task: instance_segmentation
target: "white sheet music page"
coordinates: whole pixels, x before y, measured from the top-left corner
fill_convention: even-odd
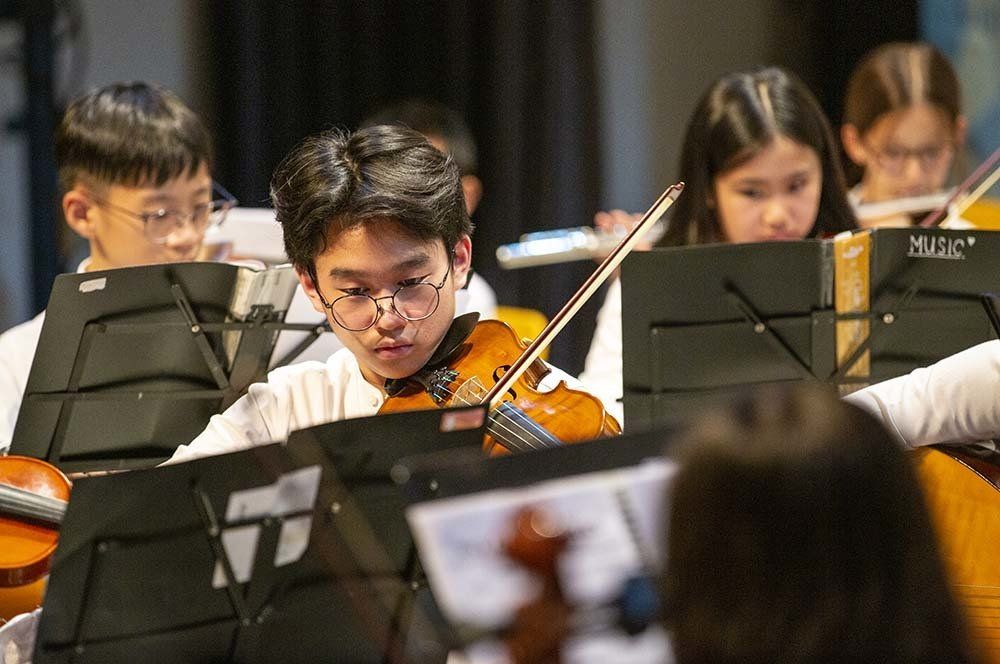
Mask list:
[[[571,534],[570,544],[560,560],[560,573],[567,599],[576,606],[597,608],[616,601],[627,578],[660,571],[649,567],[663,561],[661,535],[666,489],[676,467],[665,459],[653,459],[634,467],[565,478],[510,490],[498,490],[418,504],[406,511],[427,574],[442,611],[454,625],[479,630],[499,630],[510,623],[515,611],[533,596],[538,583],[531,573],[505,557],[502,546],[510,531],[514,515],[522,508],[535,507]],[[564,652],[567,662],[605,664],[609,661],[658,664],[669,660],[669,649],[663,632],[657,625],[635,638],[615,628],[571,639]],[[476,651],[493,652],[489,647],[472,648],[466,653],[473,664],[497,661],[494,656],[477,658]]]

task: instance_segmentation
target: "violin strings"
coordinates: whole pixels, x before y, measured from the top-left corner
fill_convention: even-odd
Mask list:
[[[513,451],[525,451],[541,449],[544,447],[544,441],[539,440],[537,445],[532,443],[530,436],[532,435],[529,431],[527,436],[520,435],[512,429],[504,425],[499,419],[500,414],[498,411],[490,412],[489,419],[490,423],[494,424],[497,428],[491,432],[504,446]],[[444,394],[451,397],[453,401],[455,400],[459,401],[461,405],[480,405],[482,402],[473,402],[446,387],[442,387]],[[513,435],[519,442],[515,442],[499,434],[499,430],[502,430]]]
[[[498,428],[490,432],[505,445],[504,446],[513,451],[524,451],[544,449],[553,446],[553,444],[530,429],[545,430],[515,406],[513,412],[501,412],[499,408],[490,413],[488,420]],[[441,387],[442,392],[454,401],[458,401],[462,405],[478,405],[482,402],[473,402],[446,387]],[[519,431],[503,424],[499,418],[504,417],[510,424],[520,427]],[[526,422],[530,423],[530,428],[514,420],[515,414]],[[498,434],[500,430],[510,435],[519,442]]]
[[[521,409],[512,404],[510,408],[503,411],[497,410],[497,418],[502,415],[508,419],[511,423],[520,426],[522,431],[526,431],[529,436],[533,436],[534,440],[538,441],[538,445],[532,445],[531,449],[543,449],[562,446],[562,442],[545,429],[546,428],[530,417]],[[568,412],[568,409],[558,404],[554,409],[560,412]],[[519,424],[516,420],[517,417],[523,420],[524,424]],[[490,417],[496,422],[496,418]]]

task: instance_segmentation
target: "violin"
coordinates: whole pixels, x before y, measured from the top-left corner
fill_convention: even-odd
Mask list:
[[[40,459],[18,456],[1,456],[0,461],[0,619],[5,621],[21,613],[28,612],[40,606],[51,561],[58,539],[58,528],[65,510],[70,491],[70,481],[59,469]]]
[[[379,413],[387,413],[484,403],[488,392],[528,347],[507,324],[496,320],[477,321],[479,314],[472,313],[456,318],[442,345],[450,350],[447,364],[428,363],[425,369],[400,384],[390,382],[386,389],[392,394]],[[508,388],[502,401],[490,416],[484,448],[490,456],[506,452],[523,452],[575,442],[619,435],[622,429],[599,400],[588,393],[570,388],[562,382],[550,392],[538,391],[539,382],[551,371],[540,358],[534,362],[522,376]]]
[[[435,352],[423,369],[413,376],[386,382],[387,398],[379,412],[383,413],[474,404],[488,404],[490,412],[484,449],[491,455],[525,451],[619,434],[622,428],[596,397],[567,387],[562,383],[548,393],[536,389],[549,370],[540,359],[541,353],[639,242],[644,234],[659,220],[682,191],[683,182],[668,188],[531,343],[524,346],[506,324],[495,321],[477,323],[478,315],[457,317]]]
[[[559,571],[559,559],[571,544],[572,534],[556,525],[543,511],[529,507],[521,510],[514,517],[511,530],[503,545],[504,554],[513,562],[533,573],[540,583],[538,593],[515,611],[512,623],[505,629],[503,639],[513,664],[559,664],[562,660],[562,644],[567,639],[587,632],[620,630],[631,637],[640,634],[660,619],[660,602],[652,580],[646,576],[634,576],[626,580],[619,596],[610,605],[594,607],[576,605],[566,597]]]

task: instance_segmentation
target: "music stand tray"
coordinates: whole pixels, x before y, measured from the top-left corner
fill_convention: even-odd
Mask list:
[[[263,271],[221,263],[187,263],[143,266],[98,272],[60,275],[55,281],[12,440],[11,452],[45,459],[69,472],[150,466],[168,457],[177,445],[191,441],[205,426],[209,418],[237,399],[251,383],[265,377],[269,355],[298,280],[290,265]]]
[[[414,593],[415,572],[406,577],[387,552],[412,549],[408,532],[404,544],[388,541],[399,535],[392,521],[404,522],[402,514],[377,513],[386,505],[368,500],[371,484],[392,484],[383,474],[392,465],[390,447],[412,452],[445,449],[448,444],[481,446],[485,411],[476,407],[456,416],[450,411],[433,411],[347,420],[292,434],[287,445],[271,445],[171,466],[81,479],[75,484],[53,562],[36,645],[35,662],[154,662],[341,662],[378,663],[390,661],[444,662],[446,651],[429,593]],[[369,525],[368,514],[379,517]]]

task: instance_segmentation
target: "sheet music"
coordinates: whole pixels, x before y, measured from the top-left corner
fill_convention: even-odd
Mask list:
[[[627,577],[652,571],[645,568],[645,560],[659,562],[663,558],[660,533],[665,492],[676,467],[665,459],[654,459],[634,467],[555,480],[512,490],[500,490],[418,504],[406,511],[425,568],[441,608],[452,623],[487,630],[501,628],[510,623],[515,610],[531,596],[538,584],[531,574],[505,558],[502,548],[515,512],[530,505],[545,512],[546,516],[572,533],[571,543],[561,560],[561,574],[566,595],[576,605],[597,606],[616,600]],[[653,627],[638,639],[612,633],[577,638],[567,645],[568,662],[663,662],[668,658],[666,640],[661,630]],[[468,651],[469,661],[479,664],[496,661],[489,643]]]
[[[229,310],[235,320],[244,321],[256,305],[271,305],[275,311],[287,311],[298,284],[298,280],[293,268],[289,265],[283,265],[272,268],[260,270],[240,265],[229,306]],[[238,331],[230,331],[223,334],[223,345],[228,358],[231,363],[242,334]]]
[[[312,509],[316,502],[322,471],[321,466],[315,465],[302,468],[284,474],[273,484],[233,492],[229,497],[225,517],[227,524],[272,516],[279,517]],[[222,543],[237,582],[244,583],[250,580],[261,528],[259,524],[225,527],[222,533]],[[273,563],[277,567],[295,562],[300,559],[307,549],[312,526],[312,517],[308,514],[282,520]],[[221,588],[227,584],[221,563],[217,563],[213,575],[212,588]]]

